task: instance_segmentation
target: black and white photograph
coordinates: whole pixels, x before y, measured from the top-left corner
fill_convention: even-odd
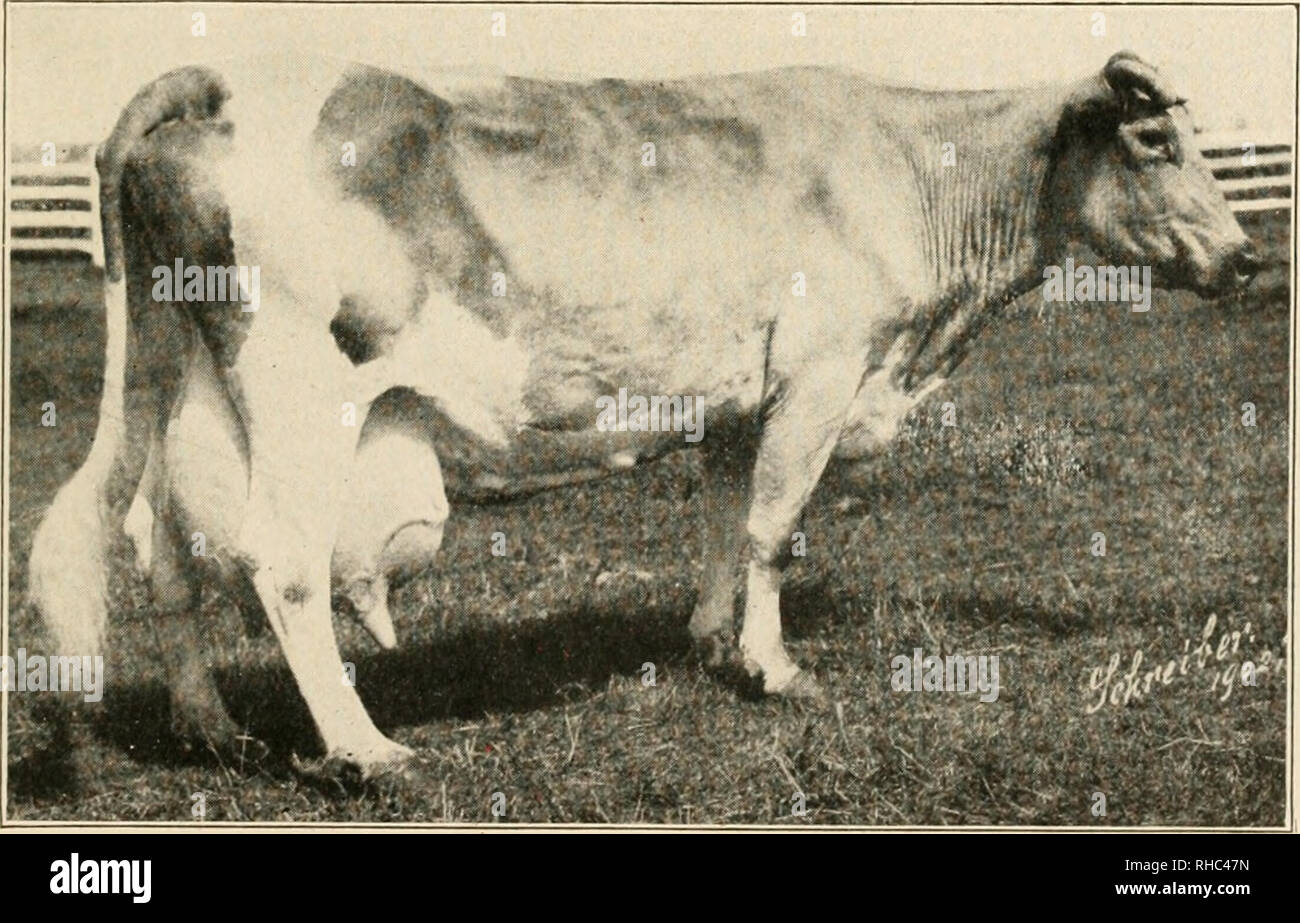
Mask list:
[[[1297,15],[1295,5],[814,5],[724,4],[8,3],[5,8],[3,825],[441,828],[1294,830],[1291,738],[1293,213]]]

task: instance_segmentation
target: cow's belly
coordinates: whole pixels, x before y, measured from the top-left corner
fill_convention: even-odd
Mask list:
[[[508,273],[509,293],[496,304],[478,297],[474,287],[442,277],[453,297],[477,314],[499,310],[509,331],[508,343],[523,356],[520,424],[551,430],[583,430],[596,425],[596,401],[620,395],[702,397],[710,407],[733,406],[748,412],[760,406],[772,324],[782,311],[805,307],[791,293],[792,267],[825,287],[822,292],[845,289],[842,248],[813,217],[797,212],[791,192],[774,181],[724,184],[717,190],[703,190],[689,183],[649,192],[612,188],[597,198],[561,181],[541,190],[494,173],[482,178],[467,171],[459,177]],[[478,268],[470,264],[456,272],[456,280],[479,278]]]
[[[550,326],[519,326],[502,336],[483,317],[432,279],[426,279],[425,296],[415,317],[385,339],[380,356],[359,368],[359,374],[428,397],[463,434],[499,459],[502,471],[536,466],[539,474],[568,465],[573,456],[663,455],[674,443],[696,445],[708,429],[756,409],[762,401],[766,329],[757,324],[737,327],[650,309],[624,314],[603,306],[578,307],[557,302],[552,305]],[[641,428],[636,423],[636,402],[660,406],[656,420]],[[371,304],[392,304],[392,295],[372,286],[356,300]],[[631,409],[612,418],[610,408],[629,404]],[[569,438],[545,439],[541,434],[566,434]],[[664,420],[663,406],[679,407]]]
[[[500,445],[485,442],[451,420],[433,400],[401,388],[382,396],[373,406],[367,429],[378,419],[400,420],[408,435],[424,446],[435,446],[447,496],[455,502],[484,503],[513,499],[552,489],[614,475],[636,465],[654,460],[674,451],[699,445],[695,435],[679,431],[642,432],[588,428],[577,430],[548,430],[523,426]],[[705,411],[705,428],[695,430],[700,439],[707,432],[724,439],[736,419],[725,406],[711,416]]]

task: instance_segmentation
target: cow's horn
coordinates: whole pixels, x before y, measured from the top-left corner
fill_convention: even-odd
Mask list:
[[[1187,102],[1184,98],[1180,97],[1154,67],[1142,60],[1133,52],[1121,51],[1112,56],[1103,70],[1103,75],[1107,83],[1115,93],[1127,99],[1135,98],[1141,101],[1149,101],[1153,106],[1164,109]]]

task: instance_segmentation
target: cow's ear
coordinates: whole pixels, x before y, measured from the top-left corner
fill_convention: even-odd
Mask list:
[[[1102,76],[1119,103],[1124,120],[1145,118],[1186,102],[1155,69],[1131,52],[1121,51],[1112,56],[1103,70]]]

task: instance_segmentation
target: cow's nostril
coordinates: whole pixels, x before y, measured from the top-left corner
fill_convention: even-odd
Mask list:
[[[1262,267],[1262,261],[1258,252],[1251,242],[1247,241],[1237,250],[1232,259],[1233,268],[1239,276],[1248,279],[1256,275]]]

